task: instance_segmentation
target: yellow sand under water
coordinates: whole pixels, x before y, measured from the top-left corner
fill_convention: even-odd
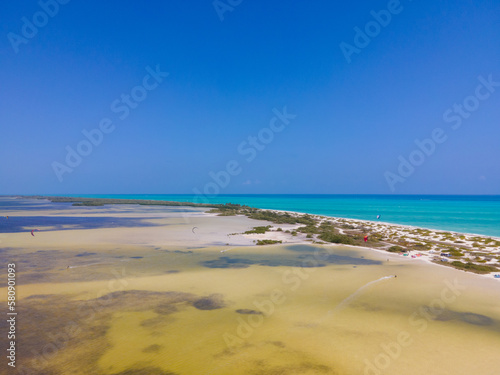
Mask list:
[[[137,369],[137,374],[161,374],[160,369],[166,374],[361,374],[496,374],[500,364],[500,311],[499,305],[500,283],[463,272],[391,256],[391,261],[387,262],[387,255],[369,251],[337,248],[334,253],[382,261],[380,265],[330,265],[315,268],[251,265],[246,268],[206,268],[201,262],[222,256],[261,257],[267,254],[291,254],[285,246],[235,248],[221,255],[220,248],[197,249],[190,254],[157,253],[151,250],[142,252],[143,258],[94,266],[102,275],[114,275],[119,264],[123,283],[114,285],[113,289],[142,291],[146,297],[151,292],[183,292],[198,297],[217,295],[223,300],[224,307],[201,311],[189,303],[179,303],[173,313],[161,314],[143,304],[162,297],[153,294],[146,302],[139,298],[135,310],[115,305],[106,317],[107,329],[99,341],[81,342],[62,351],[50,361],[52,371],[88,373],[84,367],[73,368],[69,359],[87,345],[99,345],[99,350],[89,359],[100,374],[136,374],[125,370]],[[30,284],[23,287],[23,296],[44,293],[62,295],[73,301],[92,299],[110,292],[109,277],[102,280],[65,283]],[[237,309],[260,310],[265,314],[238,314]],[[175,269],[176,273],[159,273],[163,269]],[[383,278],[397,274],[397,278]],[[433,312],[424,306],[434,307]]]

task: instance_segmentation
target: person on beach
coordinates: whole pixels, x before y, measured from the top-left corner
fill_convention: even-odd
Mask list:
[[[366,243],[368,240],[368,236],[366,236],[368,235],[364,236],[364,242]]]

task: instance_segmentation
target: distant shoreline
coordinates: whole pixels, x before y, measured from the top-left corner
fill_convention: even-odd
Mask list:
[[[177,206],[215,208],[223,206],[225,204],[209,203],[201,203],[157,200],[137,199],[98,198],[58,196],[52,196],[36,195],[32,196],[14,195],[10,195],[10,197],[41,199],[46,199],[55,203],[82,203],[81,206],[101,206],[105,204],[127,204],[150,205]],[[500,240],[500,236],[494,236],[469,232],[456,231],[408,224],[403,224],[380,221],[323,215],[295,211],[265,208],[261,208],[251,207],[259,210],[280,212],[301,215],[308,215],[324,217],[335,219],[341,219],[374,224],[380,224],[435,231],[446,232],[458,235],[476,236]],[[311,195],[326,196],[377,196],[377,194],[280,194],[263,194],[266,196],[307,196]],[[453,197],[500,197],[500,195],[437,195],[429,194],[426,196],[439,197],[444,197],[448,196]],[[420,195],[397,195],[399,197],[422,196]],[[229,196],[238,196],[241,194],[226,194]],[[386,194],[379,194],[379,196],[394,196]],[[176,194],[181,196],[185,194]],[[259,193],[254,196],[259,196]]]
[[[255,208],[237,204],[213,204],[186,202],[132,199],[93,198],[75,197],[43,196],[12,196],[27,199],[45,199],[55,203],[72,203],[76,206],[102,206],[106,204],[128,204],[204,208],[210,209],[205,213],[227,216],[244,215],[252,219],[268,221],[272,225],[253,235],[260,245],[293,241],[300,241],[321,244],[338,244],[356,246],[398,254],[410,258],[419,258],[434,263],[480,274],[491,277],[500,272],[500,238],[497,237],[441,230],[428,229],[416,226],[357,219],[351,219],[301,213],[292,211]],[[284,231],[279,229],[280,223],[289,225],[290,230]]]
[[[408,225],[423,228],[436,229],[459,233],[468,233],[500,237],[500,196],[430,195],[394,195],[320,194],[221,194],[211,197],[198,196],[191,194],[142,194],[86,194],[76,195],[70,194],[63,197],[70,198],[77,198],[133,200],[166,201],[183,202],[213,205],[229,203],[245,205],[262,209],[271,209],[350,219],[379,221],[375,219],[379,214],[384,222],[401,225]],[[36,195],[61,197],[63,195],[37,194]]]

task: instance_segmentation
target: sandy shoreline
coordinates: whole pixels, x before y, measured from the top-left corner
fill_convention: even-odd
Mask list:
[[[473,238],[493,239],[500,242],[500,238],[496,237],[471,234],[438,230],[429,229],[415,226],[395,224],[383,222],[354,219],[339,218],[316,216],[321,220],[331,220],[335,222],[342,222],[350,224],[355,224],[359,225],[368,224],[375,227],[375,231],[380,233],[386,230],[392,230],[399,236],[405,235],[408,230],[412,231],[425,230],[429,231],[431,236],[438,233],[448,233],[453,235],[453,239],[447,241],[451,247],[454,245],[457,238],[465,237],[463,240],[465,246],[472,246],[475,242]],[[430,264],[444,267],[448,267],[436,262],[436,257],[440,255],[435,247],[427,251],[406,251],[408,259],[422,260]],[[496,256],[500,255],[500,247],[496,246],[487,249],[492,255]],[[500,273],[495,271],[488,274],[477,274],[481,277],[493,278]],[[412,235],[412,238],[418,241],[426,241],[428,236]],[[485,263],[496,266],[500,265],[500,257],[495,260]],[[387,251],[372,247],[371,250],[388,254]],[[446,259],[440,259],[444,261]]]
[[[273,212],[283,213],[287,213],[293,215],[308,215],[322,219],[343,220],[355,223],[367,223],[371,224],[398,227],[408,229],[421,229],[438,232],[444,232],[451,233],[457,235],[462,235],[478,237],[491,238],[496,240],[500,240],[500,237],[491,236],[479,234],[460,232],[423,227],[404,224],[398,224],[381,221],[367,220],[347,218],[321,215],[311,214],[294,211],[281,210],[269,209],[265,209]]]
[[[498,237],[480,235],[429,229],[415,226],[395,224],[378,221],[374,221],[323,216],[283,210],[265,210],[270,212],[283,213],[298,217],[308,215],[316,219],[320,222],[327,221],[344,224],[362,226],[369,225],[377,233],[385,233],[390,230],[397,237],[409,236],[412,240],[419,241],[427,241],[429,236],[445,233],[445,237],[441,236],[438,239],[450,246],[454,246],[459,239],[464,243],[460,246],[474,247],[473,246],[477,238],[492,239],[496,241],[500,241]],[[442,262],[447,262],[448,260],[440,255],[445,252],[438,251],[438,247],[433,247],[427,251],[421,251],[409,250],[403,251],[398,254],[390,253],[383,249],[372,247],[368,247],[368,249],[382,253],[392,258],[401,257],[407,257],[408,260],[421,260],[433,265],[449,268],[447,266],[439,263],[437,258],[442,257],[438,260]],[[307,243],[310,241],[301,234],[297,234],[296,238],[288,236],[282,232],[274,231],[279,227],[291,231],[298,229],[302,225],[298,224],[292,225],[274,224],[271,228],[272,232],[267,232],[263,234],[244,235],[256,239],[268,239],[280,241],[284,243]],[[484,263],[495,266],[500,266],[500,246],[483,247],[482,249],[490,253],[492,257],[497,256],[497,258]],[[495,278],[495,275],[500,275],[500,271],[496,271],[486,274],[476,274],[479,276],[489,278]],[[430,234],[425,236],[408,232],[423,231]],[[344,244],[344,246],[367,249],[364,247]],[[451,239],[446,237],[446,234],[452,235]],[[468,256],[468,260],[472,260],[472,256]]]
[[[297,217],[311,217],[319,223],[332,223],[340,234],[354,233],[360,235],[377,236],[381,238],[380,243],[367,243],[368,246],[359,246],[384,253],[388,256],[406,258],[410,260],[420,260],[440,266],[450,267],[441,263],[450,263],[454,260],[495,267],[500,267],[500,238],[496,237],[430,229],[408,225],[395,224],[377,221],[332,217],[281,210],[258,210]],[[196,227],[197,219],[217,217],[220,213],[210,213],[211,207],[178,206],[178,202],[174,202],[174,206],[163,206],[161,201],[153,202],[153,205],[141,205],[145,201],[118,200],[127,204],[106,204],[106,206],[66,206],[72,202],[77,202],[81,200],[93,202],[112,202],[116,200],[55,197],[56,201],[62,199],[70,200],[63,209],[44,213],[52,215],[99,217],[103,215],[103,211],[110,216],[142,219],[152,225],[161,224],[164,219],[177,226],[190,222]],[[267,221],[249,219],[242,215],[236,216],[247,219],[247,228],[270,225],[270,229],[262,234],[246,234],[231,225],[231,216],[223,216],[219,218],[224,224],[225,233],[218,233],[214,229],[209,233],[199,232],[198,239],[192,237],[192,233],[180,230],[176,238],[169,238],[172,244],[180,245],[187,242],[200,246],[250,246],[261,240],[280,241],[285,244],[299,244],[322,243],[326,245],[324,241],[320,241],[317,234],[307,236],[299,231],[303,224],[277,224]],[[155,238],[153,227],[144,227],[140,229],[114,231],[118,234],[108,240],[124,244],[138,244],[147,242],[140,237]],[[6,209],[3,214],[15,218],[20,211]],[[392,244],[401,247],[401,251],[393,253],[386,251]],[[462,256],[449,256],[447,249],[456,249]],[[479,276],[491,278],[500,273],[496,270]],[[30,199],[17,197],[2,197],[9,200]],[[38,198],[32,202],[48,202],[50,201]],[[40,229],[51,230],[56,229],[49,226]],[[146,219],[147,214],[152,214],[154,218]],[[181,218],[174,219],[181,210]],[[37,215],[41,215],[45,211],[36,211]],[[56,207],[61,203],[50,203]],[[411,247],[425,245],[417,249]],[[231,251],[222,248],[221,252]],[[203,236],[204,241],[198,240]]]

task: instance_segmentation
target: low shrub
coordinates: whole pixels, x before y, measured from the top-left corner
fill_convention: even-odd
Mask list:
[[[347,235],[332,233],[334,232],[324,232],[319,235],[319,239],[323,240],[324,241],[333,243],[350,244],[355,244],[355,243],[354,239]]]
[[[281,240],[270,240],[267,239],[263,240],[259,240],[257,241],[257,245],[267,245],[279,243],[283,243],[282,242]]]
[[[270,230],[271,226],[269,225],[267,226],[259,226],[255,227],[251,230],[244,232],[246,234],[264,234],[265,232]]]

